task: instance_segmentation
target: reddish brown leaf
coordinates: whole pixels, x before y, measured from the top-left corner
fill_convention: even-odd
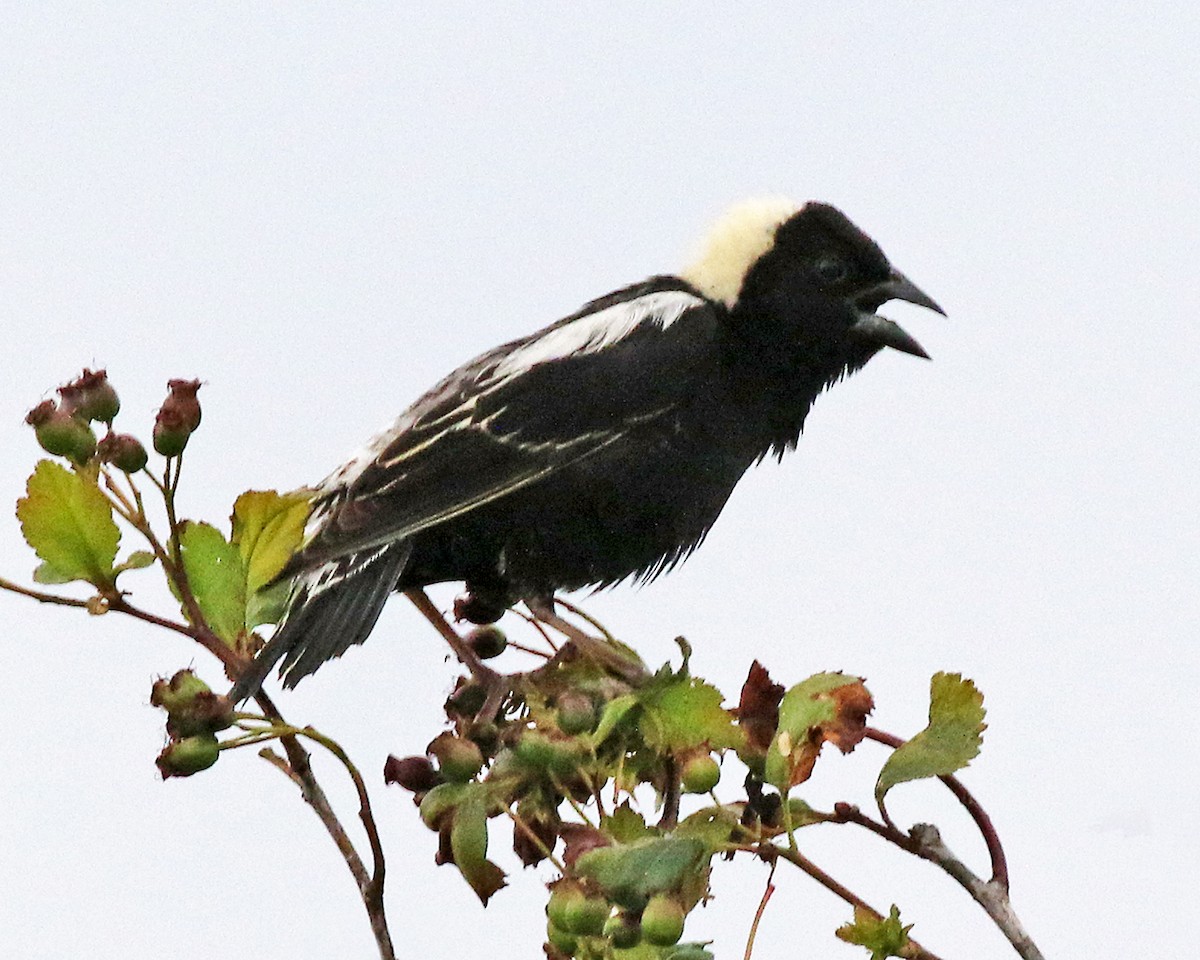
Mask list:
[[[748,749],[758,753],[765,753],[774,737],[778,722],[778,707],[784,692],[784,687],[772,681],[766,669],[757,660],[752,663],[749,673],[741,691],[740,700],[736,713],[739,723],[746,735]]]

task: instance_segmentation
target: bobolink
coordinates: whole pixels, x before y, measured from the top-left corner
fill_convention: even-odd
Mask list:
[[[738,206],[717,224],[696,264],[678,276],[656,276],[603,297],[538,332],[495,348],[452,372],[317,487],[304,545],[283,571],[294,582],[283,621],[235,692],[250,694],[281,657],[287,687],[369,636],[391,591],[463,580],[477,607],[499,612],[522,599],[546,609],[555,591],[609,585],[630,577],[647,581],[687,557],[702,541],[746,469],[764,457],[794,448],[815,397],[887,346],[925,358],[923,348],[897,325],[874,312],[896,298],[942,312],[939,306],[894,268],[874,242],[831,205],[764,201]]]

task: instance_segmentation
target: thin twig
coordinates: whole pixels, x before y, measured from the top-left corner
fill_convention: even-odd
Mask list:
[[[772,882],[777,864],[777,860],[772,860],[770,866],[765,888],[752,922],[748,937],[743,960],[750,960],[760,923],[768,903],[776,889]]]
[[[369,803],[365,801],[365,787],[357,770],[348,760],[339,746],[335,752],[347,767],[360,793],[360,815],[366,827],[375,862],[375,876],[369,874],[312,770],[309,754],[298,741],[296,734],[309,736],[329,749],[329,744],[312,736],[316,731],[289,728],[295,732],[281,735],[279,739],[287,756],[286,769],[268,749],[260,754],[284,772],[300,787],[302,796],[320,819],[338,848],[359,888],[380,953],[381,960],[394,960],[395,954],[387,924],[382,897],[384,872],[382,852]],[[254,698],[266,716],[282,726],[288,726],[267,694],[260,690]]]
[[[780,847],[773,844],[760,844],[750,849],[766,859],[782,858],[796,866],[823,886],[852,906],[867,912],[876,919],[883,920],[884,915],[835,879],[798,851]],[[919,942],[910,937],[909,946],[914,950],[909,956],[909,960],[940,960],[937,956],[922,946]]]
[[[8,591],[31,598],[41,603],[88,609],[90,605],[88,601],[53,594],[26,587],[0,577],[0,589]]]

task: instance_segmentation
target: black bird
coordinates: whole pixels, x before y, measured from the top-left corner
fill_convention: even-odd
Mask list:
[[[899,299],[944,312],[890,263],[878,245],[831,205],[760,201],[737,207],[718,223],[697,263],[679,276],[657,276],[609,294],[538,332],[491,350],[452,372],[318,486],[304,544],[281,575],[294,582],[285,614],[272,639],[233,690],[238,700],[254,691],[280,657],[287,687],[368,637],[390,592],[462,580],[477,602],[500,611],[521,600],[551,610],[555,591],[651,579],[686,558],[702,541],[746,469],[759,460],[794,448],[816,396],[886,347],[926,358],[925,350],[898,325],[874,313],[886,301]]]

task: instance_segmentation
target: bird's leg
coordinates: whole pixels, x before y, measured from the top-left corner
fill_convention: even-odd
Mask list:
[[[623,649],[608,640],[590,635],[557,614],[555,610],[553,597],[526,598],[525,602],[535,619],[557,631],[569,639],[582,655],[596,663],[609,669],[634,685],[639,685],[649,676],[645,666],[632,650]]]
[[[485,703],[476,716],[482,720],[493,720],[506,693],[510,692],[510,686],[503,675],[486,666],[446,620],[422,588],[405,590],[406,596],[447,642],[456,656],[470,672],[472,676],[486,691]]]

